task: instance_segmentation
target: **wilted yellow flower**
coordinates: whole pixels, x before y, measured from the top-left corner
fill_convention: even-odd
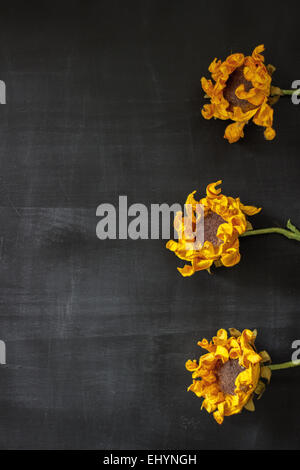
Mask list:
[[[178,242],[171,240],[166,244],[167,248],[172,251],[181,259],[190,262],[183,267],[178,269],[182,276],[190,276],[197,271],[204,270],[209,270],[213,262],[217,266],[223,265],[227,267],[233,266],[239,262],[241,257],[239,250],[239,241],[238,237],[252,226],[246,219],[246,215],[250,216],[258,213],[262,209],[251,206],[246,206],[242,204],[239,198],[228,197],[222,194],[220,189],[215,188],[223,182],[221,180],[207,185],[206,196],[198,201],[194,199],[195,190],[187,198],[186,203],[191,209],[186,216],[182,216],[182,212],[178,212],[175,217],[174,226],[179,235]],[[198,204],[202,204],[204,208],[204,239],[202,245],[194,243],[196,239],[195,235],[197,215],[196,210]],[[186,228],[188,227],[192,228],[192,233]]]
[[[270,357],[266,351],[257,354],[254,343],[257,335],[256,330],[252,331],[245,329],[242,333],[235,329],[231,328],[229,338],[226,329],[220,329],[210,342],[205,338],[197,344],[209,352],[200,357],[199,361],[193,360],[187,360],[186,369],[192,373],[193,383],[189,386],[188,391],[192,391],[200,398],[204,398],[201,408],[205,408],[209,413],[213,412],[213,416],[218,423],[222,424],[224,417],[239,413],[245,408],[250,411],[254,411],[253,394],[257,393],[259,399],[265,389],[265,385],[259,378],[264,378],[270,381],[271,375],[271,368],[262,364],[270,361]]]
[[[211,119],[212,117],[224,120],[230,119],[235,122],[227,126],[224,137],[231,143],[237,142],[242,137],[244,137],[244,126],[252,119],[255,124],[265,127],[264,135],[267,140],[273,140],[276,134],[272,127],[273,123],[273,110],[268,102],[271,91],[271,76],[275,68],[272,66],[265,66],[264,62],[264,58],[261,54],[264,50],[264,46],[260,45],[253,50],[252,56],[245,56],[241,53],[236,53],[229,56],[223,61],[215,59],[209,66],[209,70],[214,81],[202,77],[201,81],[202,87],[211,103],[203,106],[202,114],[205,119]]]

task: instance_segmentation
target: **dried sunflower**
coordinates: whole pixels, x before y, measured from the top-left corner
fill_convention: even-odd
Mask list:
[[[210,104],[203,105],[202,114],[205,119],[211,119],[212,117],[224,120],[231,120],[235,122],[228,125],[225,131],[224,137],[231,143],[237,142],[242,137],[244,137],[244,126],[252,119],[256,125],[265,127],[264,135],[267,140],[273,140],[276,134],[273,128],[273,110],[271,105],[277,101],[280,95],[287,94],[291,94],[293,90],[281,90],[280,88],[271,86],[272,77],[275,67],[271,65],[266,66],[264,63],[264,56],[261,54],[264,50],[264,45],[259,45],[254,50],[251,56],[245,56],[241,53],[236,53],[227,57],[225,61],[214,59],[208,69],[214,82],[202,77],[201,84],[207,98],[210,98]]]
[[[214,417],[218,424],[223,424],[224,417],[240,413],[244,408],[250,411],[255,411],[255,406],[253,400],[255,394],[259,400],[266,389],[265,381],[270,382],[272,371],[282,369],[299,366],[300,361],[292,361],[280,364],[271,365],[271,359],[267,351],[257,352],[255,346],[257,331],[246,329],[242,332],[234,328],[229,328],[230,337],[225,329],[218,330],[217,334],[210,342],[205,338],[197,344],[209,352],[200,357],[199,361],[189,359],[186,363],[186,369],[192,373],[193,383],[188,387],[188,391],[194,392],[197,397],[204,399],[201,408],[205,408],[210,413],[212,412]]]
[[[206,270],[210,271],[211,265],[231,267],[239,263],[241,257],[239,249],[239,237],[270,233],[279,233],[287,237],[300,241],[300,231],[288,221],[287,229],[276,227],[254,230],[246,217],[256,215],[261,209],[253,206],[245,205],[237,198],[227,197],[221,193],[221,189],[215,188],[223,182],[221,180],[207,185],[205,197],[196,202],[194,197],[195,191],[188,195],[185,205],[189,209],[184,217],[182,213],[177,211],[174,222],[174,226],[179,235],[178,241],[170,240],[166,243],[166,248],[174,252],[180,259],[190,262],[182,268],[176,268],[184,277],[193,275],[197,271]],[[196,209],[200,204],[204,209],[204,237],[202,243],[196,242],[197,224],[200,219]]]
[[[186,369],[192,373],[193,382],[187,389],[193,392],[200,398],[204,398],[202,405],[209,413],[213,412],[213,416],[218,423],[222,424],[224,417],[239,413],[245,408],[254,412],[253,394],[257,393],[260,398],[266,386],[259,378],[264,378],[270,381],[271,375],[271,369],[267,366],[263,366],[263,362],[270,362],[270,357],[266,351],[260,353],[256,352],[254,344],[257,332],[246,329],[242,333],[235,329],[231,329],[229,338],[226,329],[220,329],[210,342],[205,338],[197,344],[207,350],[207,354],[202,355],[199,360],[187,360]]]

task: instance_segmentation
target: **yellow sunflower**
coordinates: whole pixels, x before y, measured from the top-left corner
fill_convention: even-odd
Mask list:
[[[204,398],[201,408],[205,408],[209,413],[213,412],[213,416],[218,423],[222,424],[224,417],[239,413],[245,408],[250,411],[254,411],[253,394],[257,393],[259,399],[265,390],[265,385],[259,378],[264,378],[270,381],[271,375],[270,367],[261,365],[265,362],[270,362],[270,356],[265,350],[257,354],[254,343],[257,335],[257,330],[252,331],[245,329],[242,333],[234,328],[229,328],[230,338],[225,329],[220,329],[210,342],[205,338],[197,344],[209,352],[200,357],[199,361],[189,359],[186,364],[186,369],[192,373],[193,383],[188,387],[188,391],[193,391],[200,398]]]
[[[251,206],[247,206],[241,203],[239,198],[228,197],[222,194],[220,189],[215,188],[223,182],[221,180],[217,182],[209,184],[206,189],[206,196],[198,201],[195,200],[194,195],[196,191],[194,191],[187,197],[186,204],[191,208],[185,217],[181,212],[177,212],[174,222],[174,226],[179,235],[178,241],[171,240],[166,244],[166,248],[172,251],[181,259],[190,262],[182,268],[176,268],[184,277],[193,275],[196,271],[207,270],[210,272],[210,268],[213,263],[217,266],[223,265],[227,267],[233,266],[239,262],[241,257],[239,250],[239,237],[247,230],[251,229],[251,224],[246,220],[246,215],[250,216],[258,213],[262,209]],[[202,244],[194,244],[196,238],[194,234],[196,230],[197,207],[200,203],[204,209],[204,239]],[[188,226],[192,228],[193,234],[187,229]]]
[[[263,54],[264,46],[260,45],[253,50],[252,56],[245,56],[241,53],[236,53],[229,56],[223,61],[215,59],[210,65],[208,69],[214,81],[202,77],[201,81],[202,87],[206,94],[210,99],[210,104],[203,105],[202,114],[205,119],[211,119],[212,117],[224,120],[230,119],[235,122],[227,126],[224,137],[231,143],[237,142],[240,138],[244,136],[243,130],[245,125],[252,119],[256,125],[265,127],[264,135],[267,140],[273,140],[276,134],[272,127],[273,123],[273,110],[269,103],[269,99],[271,91],[271,76],[275,68],[271,65],[265,66]]]

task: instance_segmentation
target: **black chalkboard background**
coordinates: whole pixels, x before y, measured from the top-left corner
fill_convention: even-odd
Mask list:
[[[272,383],[255,410],[226,419],[221,427],[205,412],[200,412],[200,400],[185,391],[192,377],[185,370],[185,360],[200,356],[197,340],[214,335],[219,327],[258,328],[258,349],[268,349],[275,363],[290,360],[292,341],[300,338],[299,283],[300,244],[276,235],[241,240],[242,262],[232,269],[219,269],[211,276],[203,272],[184,280],[175,269],[181,262],[164,248],[164,240],[98,240],[96,236],[96,207],[103,202],[117,204],[119,195],[127,195],[129,204],[140,202],[145,204],[183,202],[187,194],[196,188],[203,195],[207,184],[223,178],[223,192],[264,208],[252,221],[256,227],[285,224],[289,217],[299,227],[299,109],[284,97],[275,107],[276,140],[265,142],[262,128],[249,124],[243,141],[230,146],[223,138],[226,122],[204,120],[199,113],[204,101],[199,82],[214,57],[224,58],[231,52],[251,53],[256,44],[266,44],[266,61],[277,66],[274,83],[289,89],[293,80],[300,79],[299,46],[299,4],[295,1],[272,6],[272,2],[212,1],[95,1],[10,2],[0,7],[0,77],[7,85],[7,104],[0,106],[0,241],[0,331],[7,348],[7,365],[0,366],[0,448],[72,449],[87,448],[110,449],[259,449],[298,448],[300,443],[300,368],[273,373]]]

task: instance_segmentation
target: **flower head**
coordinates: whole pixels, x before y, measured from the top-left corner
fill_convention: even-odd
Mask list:
[[[261,54],[264,50],[264,46],[260,45],[253,50],[252,56],[245,56],[241,53],[233,54],[227,57],[225,61],[214,59],[209,68],[214,83],[203,76],[201,80],[202,87],[206,94],[210,99],[210,104],[203,105],[202,114],[205,119],[218,118],[224,120],[230,119],[235,122],[227,126],[224,137],[231,143],[237,142],[244,134],[243,130],[245,125],[252,119],[255,124],[265,127],[264,135],[267,140],[272,140],[276,134],[272,127],[273,123],[273,110],[268,103],[271,90],[271,76],[275,68],[272,66],[265,66],[264,62],[264,58]]]
[[[239,250],[239,241],[238,237],[252,226],[246,219],[246,215],[250,216],[258,213],[262,209],[251,206],[246,206],[242,204],[239,198],[228,197],[222,194],[220,189],[215,188],[223,181],[219,181],[214,183],[209,184],[206,189],[206,196],[198,201],[195,200],[194,195],[196,191],[192,192],[187,198],[186,203],[191,209],[186,216],[182,217],[182,212],[178,212],[175,217],[174,226],[179,235],[178,241],[170,240],[165,246],[172,251],[181,259],[190,262],[182,268],[178,268],[179,272],[184,276],[190,276],[197,271],[204,270],[209,270],[213,263],[217,266],[223,265],[227,267],[233,266],[239,262],[241,257]],[[197,217],[197,207],[200,203],[204,208],[204,238],[203,243],[195,243],[195,232]],[[187,228],[192,227],[193,233]]]
[[[265,385],[259,378],[264,378],[270,381],[271,375],[271,369],[262,363],[270,361],[270,357],[266,351],[257,354],[254,343],[257,335],[256,330],[252,331],[245,329],[242,333],[234,328],[229,328],[230,337],[225,329],[220,329],[212,340],[204,339],[197,344],[209,352],[200,357],[199,361],[189,359],[186,364],[186,369],[192,373],[193,383],[189,386],[188,391],[192,391],[200,398],[204,398],[201,408],[205,408],[209,413],[213,412],[213,416],[218,423],[222,424],[224,417],[239,413],[245,408],[250,411],[254,411],[253,394],[257,393],[259,399],[265,389]]]

